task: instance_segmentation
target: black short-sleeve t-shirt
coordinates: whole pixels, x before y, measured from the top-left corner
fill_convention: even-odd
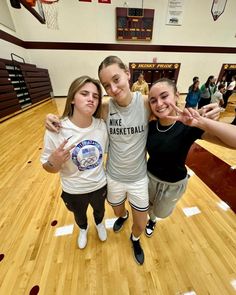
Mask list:
[[[185,166],[186,157],[191,146],[196,139],[200,139],[204,131],[198,128],[194,127],[187,126],[182,123],[178,121],[170,128],[167,126],[161,126],[158,121],[158,129],[157,128],[157,121],[155,120],[149,123],[149,129],[147,141],[147,149],[149,156],[147,167],[148,171],[155,176],[160,179],[164,181],[171,182],[176,182],[185,178],[187,173],[187,170]],[[157,129],[164,131],[167,130],[166,132],[161,132]]]

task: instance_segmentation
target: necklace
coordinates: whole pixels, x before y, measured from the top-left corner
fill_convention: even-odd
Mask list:
[[[158,122],[157,120],[156,127],[156,128],[158,131],[163,133],[168,131],[175,125],[176,121],[170,125],[167,129],[162,130],[158,128]]]

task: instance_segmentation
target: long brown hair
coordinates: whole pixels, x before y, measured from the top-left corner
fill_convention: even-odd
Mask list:
[[[74,104],[72,104],[72,102],[74,99],[75,94],[87,83],[93,83],[96,87],[98,91],[99,99],[98,107],[93,115],[93,116],[97,118],[101,118],[101,108],[102,96],[102,92],[101,85],[99,81],[88,76],[82,76],[74,80],[70,86],[67,97],[65,108],[63,113],[62,118],[67,117],[71,117],[73,114],[74,108]]]

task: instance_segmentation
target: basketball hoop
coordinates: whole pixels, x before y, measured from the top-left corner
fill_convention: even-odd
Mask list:
[[[32,7],[34,7],[36,4],[36,0],[26,0],[27,3]]]
[[[20,9],[21,7],[20,1],[18,0],[10,0],[11,5],[13,8]]]
[[[57,30],[59,29],[58,24],[58,1],[60,0],[40,0],[40,1],[42,4],[43,9],[47,26],[47,27],[51,29]]]

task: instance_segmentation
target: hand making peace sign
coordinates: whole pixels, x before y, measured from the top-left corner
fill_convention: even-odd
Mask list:
[[[48,161],[50,164],[50,166],[54,167],[59,170],[64,163],[69,160],[71,156],[70,154],[70,150],[74,148],[75,146],[74,144],[69,146],[70,147],[65,148],[65,146],[68,142],[68,140],[66,138],[59,146],[56,150],[54,150],[50,156],[49,155]]]
[[[172,103],[170,103],[170,104],[176,112],[176,116],[166,116],[167,118],[182,122],[183,124],[194,127],[197,127],[199,122],[203,117],[199,114],[198,110],[196,110],[192,108],[185,108],[182,110]]]

